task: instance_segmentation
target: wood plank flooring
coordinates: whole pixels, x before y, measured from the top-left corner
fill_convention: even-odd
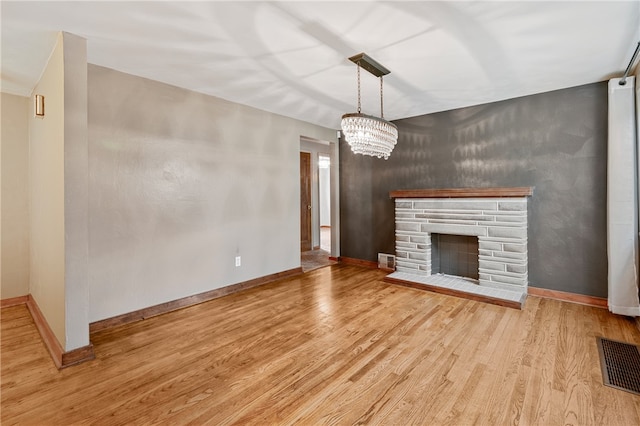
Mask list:
[[[22,424],[266,424],[504,425],[509,424],[532,425],[640,425],[640,397],[602,385],[595,335],[640,344],[640,335],[633,321],[596,308],[531,297],[521,311],[384,283],[384,272],[349,265],[335,265],[154,318],[92,334],[96,360],[60,371],[55,369],[24,306],[1,309],[1,425]]]

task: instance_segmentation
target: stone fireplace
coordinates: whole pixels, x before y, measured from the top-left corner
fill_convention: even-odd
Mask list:
[[[393,191],[390,197],[395,198],[396,250],[396,272],[387,277],[387,281],[431,289],[437,291],[520,308],[526,299],[528,280],[527,231],[527,202],[532,193],[532,187],[520,188],[498,188],[419,190]],[[470,280],[463,277],[447,274],[432,274],[432,234],[477,237],[477,280]],[[473,263],[473,259],[466,258],[466,263]]]

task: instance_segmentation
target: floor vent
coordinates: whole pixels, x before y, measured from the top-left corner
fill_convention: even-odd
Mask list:
[[[604,384],[608,386],[636,394],[640,395],[640,349],[638,346],[623,342],[597,337],[597,341]]]
[[[395,255],[386,254],[382,253],[378,253],[378,268],[384,270],[395,271],[395,262],[396,258]]]

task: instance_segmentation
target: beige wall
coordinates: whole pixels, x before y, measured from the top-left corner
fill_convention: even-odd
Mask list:
[[[53,52],[33,93],[45,96],[45,117],[35,117],[31,100],[3,94],[2,128],[3,171],[2,202],[2,259],[5,266],[2,272],[2,299],[31,293],[64,351],[72,350],[89,344],[88,311],[88,207],[87,84],[86,42],[82,37],[60,32]]]
[[[30,159],[29,176],[31,242],[30,249],[30,291],[59,342],[65,349],[65,303],[64,178],[64,66],[62,34],[59,34],[55,48],[39,82],[34,89],[34,94],[41,94],[45,96],[45,118],[34,118],[33,103],[30,103],[29,123],[30,137]]]
[[[28,124],[29,98],[2,93],[0,101],[1,177],[1,223],[0,227],[1,243],[1,260],[0,299],[4,299],[27,295],[29,291],[29,215],[28,182],[29,143]]]
[[[336,131],[98,66],[89,65],[89,246],[90,320],[95,321],[221,287],[295,268],[300,266],[299,173],[300,136],[335,142]],[[241,255],[243,265],[235,267],[235,255]]]
[[[65,313],[66,335],[65,351],[89,345],[88,256],[88,161],[87,82],[86,39],[72,34],[63,33],[64,55],[64,189],[65,295]]]

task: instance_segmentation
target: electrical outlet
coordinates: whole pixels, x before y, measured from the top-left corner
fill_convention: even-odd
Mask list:
[[[235,259],[235,265],[236,267],[240,267],[241,265],[241,256],[236,256]]]

